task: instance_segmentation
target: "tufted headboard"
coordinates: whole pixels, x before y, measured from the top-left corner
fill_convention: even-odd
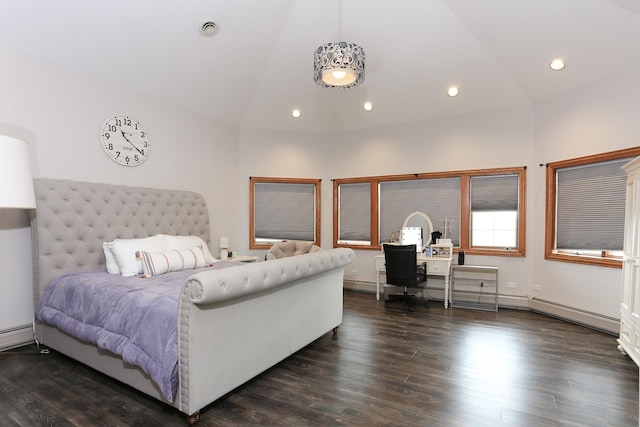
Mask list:
[[[185,191],[144,188],[63,180],[35,179],[36,209],[32,211],[31,227],[32,238],[34,295],[34,307],[36,307],[46,287],[57,276],[75,270],[89,270],[105,268],[105,261],[102,244],[117,238],[143,238],[160,233],[175,235],[197,235],[210,244],[209,214],[203,197],[197,193]]]

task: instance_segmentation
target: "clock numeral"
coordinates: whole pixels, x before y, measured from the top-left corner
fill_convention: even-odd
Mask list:
[[[140,135],[141,135],[141,138],[146,138],[146,132],[144,131],[142,131]]]
[[[116,151],[116,158],[120,158],[119,157],[121,153],[120,151]]]
[[[108,144],[108,149],[111,150],[115,149],[114,148],[113,144],[111,143]]]
[[[134,160],[135,162],[139,162],[139,158],[137,154],[135,155],[134,156]]]
[[[131,126],[131,119],[127,118],[124,119],[124,124],[127,126]]]
[[[109,133],[105,133],[103,136],[104,136],[104,139],[108,139],[110,138],[110,134]]]
[[[117,130],[117,129],[116,125],[109,124],[108,127],[108,131],[111,132],[116,132]]]
[[[146,148],[148,147],[148,142],[145,140],[143,145],[145,149]]]
[[[129,163],[130,161],[130,160],[129,156],[126,156],[124,160],[125,160],[126,163]]]

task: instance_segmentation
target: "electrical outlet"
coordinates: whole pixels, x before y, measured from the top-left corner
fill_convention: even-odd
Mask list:
[[[517,288],[517,283],[515,282],[507,282],[507,287],[510,288],[514,289]]]
[[[533,284],[532,287],[533,290],[536,291],[540,292],[541,290],[541,285]]]

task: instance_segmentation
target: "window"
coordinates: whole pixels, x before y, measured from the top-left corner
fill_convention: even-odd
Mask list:
[[[340,179],[334,180],[334,246],[346,246],[356,248],[380,249],[382,243],[390,240],[392,235],[400,230],[405,218],[414,211],[421,211],[428,215],[433,223],[434,231],[441,231],[444,237],[450,238],[457,249],[462,249],[471,254],[517,256],[525,256],[525,167],[495,169]],[[354,232],[357,226],[359,235]]]
[[[386,239],[394,232],[399,232],[405,218],[414,211],[421,211],[428,215],[432,222],[435,231],[441,231],[443,238],[450,238],[455,246],[459,246],[460,202],[460,177],[446,178],[420,179],[394,181],[384,181],[379,183],[379,235]]]
[[[369,182],[357,183],[344,184],[339,187],[337,192],[338,202],[338,243],[346,245],[362,246],[363,245],[367,246],[371,245],[370,213],[371,195]]]
[[[263,178],[251,177],[250,182],[250,249],[268,249],[276,242],[286,240],[298,240],[309,241],[320,246],[320,180],[310,179],[270,178]]]
[[[626,175],[620,167],[640,154],[640,147],[628,149],[547,164],[547,191],[545,259],[621,268],[625,209]]]
[[[516,247],[517,225],[517,211],[472,211],[472,228],[471,233],[472,237],[471,242],[471,247],[504,247],[502,248]]]
[[[519,191],[517,174],[509,174],[505,175],[484,175],[471,177],[471,247],[504,248],[513,248],[518,246],[518,215]]]

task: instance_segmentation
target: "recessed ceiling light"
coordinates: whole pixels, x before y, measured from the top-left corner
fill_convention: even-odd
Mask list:
[[[202,23],[200,28],[200,32],[203,36],[207,37],[211,37],[215,35],[219,32],[219,25],[213,21],[207,20]]]
[[[454,97],[458,95],[459,93],[459,91],[457,87],[453,86],[448,89],[447,93],[450,97]]]
[[[565,68],[565,64],[563,60],[561,59],[554,59],[549,65],[552,70],[557,71],[561,70]]]
[[[369,111],[371,111],[373,108],[373,106],[371,102],[365,102],[363,105],[364,110]]]
[[[299,109],[294,109],[291,114],[293,118],[299,118],[301,115],[301,113]]]

